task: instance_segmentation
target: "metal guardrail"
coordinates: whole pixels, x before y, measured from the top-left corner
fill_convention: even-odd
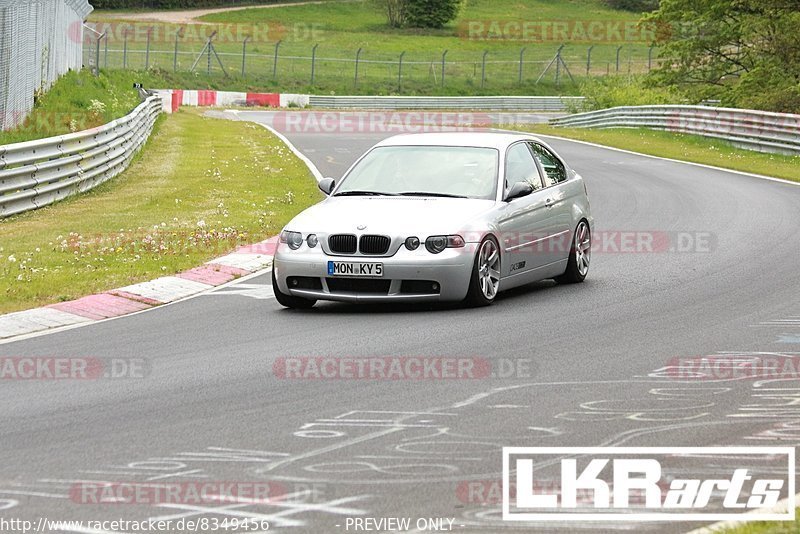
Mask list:
[[[642,106],[618,107],[595,111],[575,114],[549,120],[550,124],[558,126],[608,128],[615,127],[648,128],[693,134],[724,140],[742,148],[766,152],[800,155],[800,115],[737,109],[699,106],[661,105],[659,106]]]
[[[309,102],[310,107],[350,109],[452,109],[504,111],[564,111],[570,108],[582,108],[584,97],[520,96],[429,97],[419,96],[330,96],[310,95]]]
[[[149,97],[128,115],[97,128],[60,136],[8,145],[0,146],[0,218],[39,208],[77,193],[87,191],[112,178],[127,168],[132,158],[148,138],[162,105],[160,97]]]

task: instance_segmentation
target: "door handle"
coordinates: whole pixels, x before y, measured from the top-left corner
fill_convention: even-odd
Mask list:
[[[556,202],[552,199],[547,198],[545,202],[545,207],[549,208],[553,206]]]

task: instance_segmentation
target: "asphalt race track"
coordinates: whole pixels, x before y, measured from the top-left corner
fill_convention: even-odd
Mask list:
[[[550,142],[586,178],[596,223],[595,249],[587,282],[571,287],[544,282],[503,294],[491,308],[371,306],[319,303],[310,311],[284,311],[271,296],[269,272],[153,311],[0,345],[0,356],[52,356],[147,359],[145,378],[72,381],[9,380],[0,387],[1,422],[0,511],[14,517],[60,519],[247,517],[269,520],[273,532],[344,533],[347,516],[453,518],[455,532],[606,531],[686,532],[699,523],[629,523],[503,524],[495,494],[468,492],[470,480],[490,489],[500,479],[502,446],[797,445],[800,441],[800,381],[715,377],[701,381],[669,373],[675,359],[732,354],[743,361],[766,352],[800,358],[799,186],[620,152],[562,140]],[[514,369],[507,378],[400,380],[293,379],[276,377],[274,364],[283,357],[432,356],[484,358]],[[87,481],[156,483],[198,481],[271,482],[290,495],[270,503],[153,503],[90,505],[75,498],[74,487]],[[382,134],[286,134],[325,174],[336,177]],[[621,234],[630,232],[657,237],[655,250],[617,251]],[[241,113],[241,119],[266,120],[261,113]]]

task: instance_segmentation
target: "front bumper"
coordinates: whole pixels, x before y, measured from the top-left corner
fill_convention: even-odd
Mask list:
[[[282,293],[310,299],[352,302],[394,302],[455,301],[463,300],[467,294],[477,245],[468,243],[462,248],[449,248],[438,254],[430,254],[423,245],[413,252],[402,247],[391,257],[364,256],[360,255],[344,256],[326,254],[319,246],[311,249],[304,245],[296,252],[281,242],[276,252],[273,263],[276,284]],[[378,278],[358,278],[328,275],[328,261],[363,262],[377,262],[383,264],[383,276]],[[294,284],[298,277],[317,286],[298,288],[289,284],[290,278]],[[420,281],[438,284],[438,291],[433,290],[434,284],[418,284],[409,292],[409,288]]]

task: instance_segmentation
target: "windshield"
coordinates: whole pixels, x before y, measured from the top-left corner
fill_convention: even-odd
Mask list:
[[[396,195],[458,197],[494,200],[496,194],[498,159],[498,150],[491,148],[443,146],[387,146],[375,148],[356,164],[336,191],[335,196],[360,195]]]

